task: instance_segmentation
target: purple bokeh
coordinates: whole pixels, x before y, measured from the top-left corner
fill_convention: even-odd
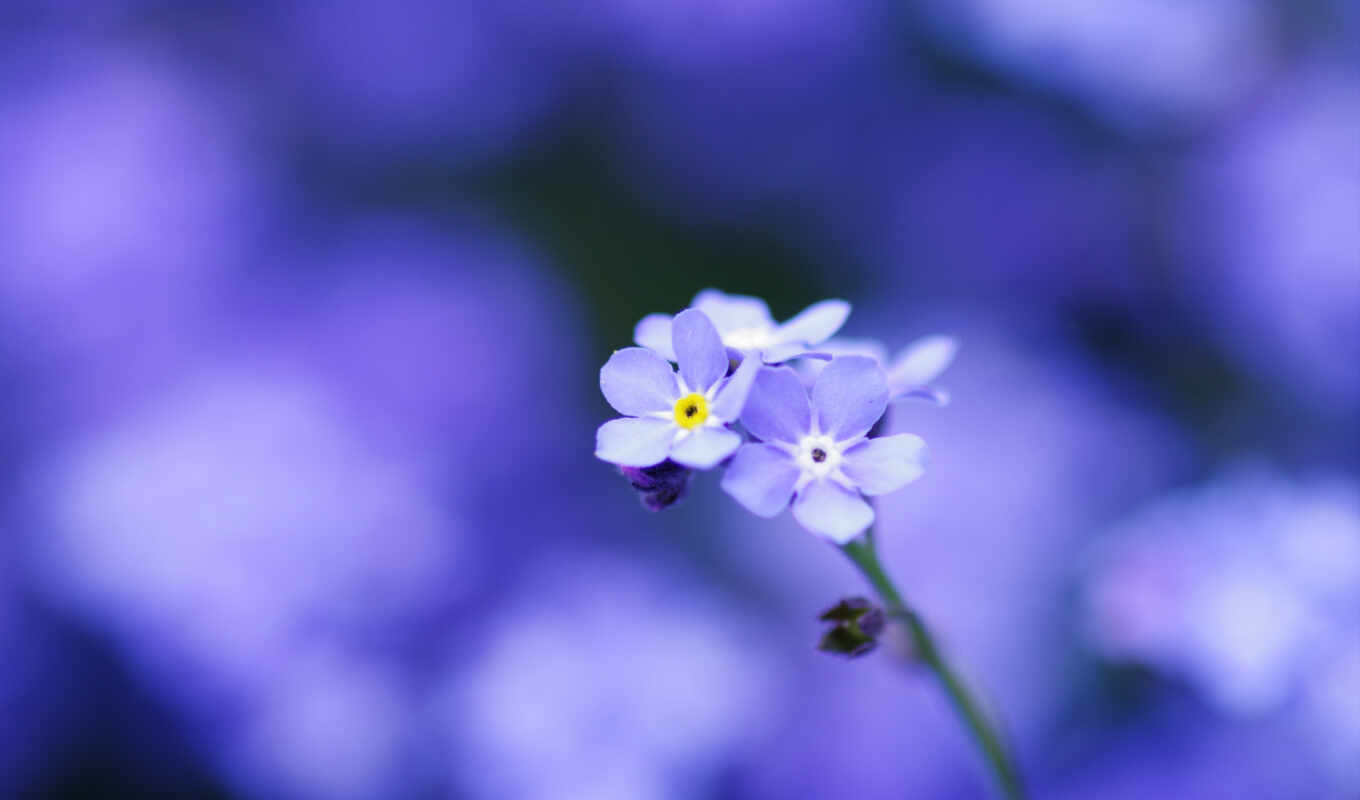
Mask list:
[[[516,536],[483,537],[487,525],[524,526],[560,507],[554,497],[538,498],[521,513],[486,517],[487,503],[534,482],[562,451],[518,434],[521,421],[557,412],[582,421],[580,394],[563,381],[557,361],[571,352],[570,314],[522,255],[481,234],[459,240],[380,227],[350,236],[325,285],[257,286],[255,312],[215,354],[186,363],[170,386],[95,433],[62,443],[32,481],[34,530],[24,549],[50,603],[111,636],[122,658],[194,734],[193,745],[229,785],[249,796],[372,797],[388,786],[439,780],[410,723],[429,696],[450,623],[488,600],[490,557],[516,541]],[[507,305],[520,309],[533,324],[495,312]],[[560,390],[543,397],[540,380]]]
[[[1360,144],[1355,133],[1360,123],[1360,81],[1352,64],[1329,60],[1309,65],[1283,77],[1254,112],[1210,142],[1187,162],[1186,212],[1199,224],[1183,231],[1188,237],[1181,244],[1198,266],[1179,275],[1206,316],[1206,325],[1240,361],[1266,381],[1279,383],[1325,409],[1353,413],[1360,408],[1360,372],[1355,369],[1355,342],[1360,340],[1360,172]]]
[[[1360,494],[1352,482],[1334,477],[1295,482],[1256,468],[1242,468],[1204,487],[1169,495],[1114,527],[1087,560],[1086,626],[1091,644],[1106,658],[1141,663],[1190,684],[1223,719],[1243,725],[1271,724],[1291,731],[1288,757],[1307,784],[1341,798],[1359,789],[1360,701],[1352,692],[1360,681],[1355,643],[1360,642]]]
[[[957,336],[962,349],[942,380],[952,404],[894,404],[886,431],[921,434],[932,454],[922,479],[877,501],[882,559],[997,719],[1036,797],[1348,798],[1360,787],[1360,571],[1355,434],[1360,395],[1360,147],[1352,4],[1233,0],[924,4],[687,0],[542,3],[217,2],[190,7],[145,0],[46,5],[20,0],[0,10],[0,703],[0,794],[18,796],[618,798],[987,797],[985,774],[950,707],[893,631],[864,659],[834,659],[816,650],[823,609],[870,589],[835,549],[784,517],[758,520],[722,494],[723,467],[694,475],[684,499],[656,514],[640,506],[629,480],[591,455],[592,433],[609,414],[598,371],[648,311],[675,311],[707,284],[765,297],[779,319],[825,296],[853,304],[845,335],[879,340],[890,353],[932,332]]]

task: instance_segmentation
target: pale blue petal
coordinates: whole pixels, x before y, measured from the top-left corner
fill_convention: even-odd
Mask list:
[[[899,434],[867,440],[848,449],[844,454],[845,461],[841,469],[858,487],[866,495],[879,495],[894,491],[920,477],[924,472],[927,451],[925,442],[918,436],[911,434]]]
[[[752,443],[742,446],[724,474],[721,485],[726,492],[752,513],[762,517],[773,517],[789,505],[800,471],[786,451],[772,445]]]
[[[669,361],[676,361],[676,356],[672,343],[672,316],[665,314],[656,313],[645,316],[635,327],[634,336],[635,344],[650,349]]]
[[[677,427],[673,421],[650,418],[621,418],[604,423],[597,431],[597,444],[595,454],[598,458],[622,466],[645,467],[659,463],[667,458]]]
[[[752,357],[744,360],[733,375],[728,378],[716,394],[709,410],[712,415],[725,422],[734,422],[739,418],[744,408],[757,375],[762,367],[760,360]]]
[[[739,295],[729,295],[715,289],[705,289],[695,296],[692,307],[705,312],[718,330],[725,333],[746,328],[760,328],[773,327],[774,323],[766,303],[758,297]]]
[[[807,392],[795,373],[787,367],[765,367],[758,372],[740,420],[751,434],[765,441],[777,440],[796,444],[810,431],[811,413]]]
[[[836,337],[819,345],[813,350],[801,354],[798,370],[806,385],[810,386],[814,384],[817,377],[825,366],[824,362],[836,357],[848,355],[863,355],[873,358],[881,364],[886,363],[887,349],[880,341],[867,338]]]
[[[800,524],[813,533],[827,537],[837,544],[845,544],[867,529],[873,522],[875,515],[873,508],[857,493],[848,490],[832,481],[820,480],[811,483],[800,491],[793,505],[793,514]]]
[[[734,452],[741,445],[742,439],[736,432],[726,428],[712,427],[702,427],[695,430],[670,450],[670,458],[678,463],[695,469],[706,470],[715,467]]]
[[[819,302],[809,307],[779,327],[779,340],[814,345],[824,342],[838,331],[847,319],[851,309],[850,303],[842,300],[834,299]]]
[[[924,387],[915,387],[900,393],[894,393],[891,398],[892,403],[901,400],[921,400],[939,406],[947,406],[951,401],[951,395],[948,390],[938,387],[928,386]]]
[[[638,347],[617,350],[600,370],[600,385],[606,400],[620,413],[631,416],[644,416],[652,412],[671,410],[679,394],[674,371],[668,362],[650,350]]]
[[[862,355],[870,357],[882,364],[886,364],[888,359],[887,347],[880,340],[863,337],[837,337],[820,344],[817,350],[829,353],[834,356],[849,355]]]
[[[726,374],[729,363],[727,351],[716,329],[704,313],[695,309],[686,309],[675,317],[672,326],[672,342],[678,361],[680,373],[691,391],[704,393]]]
[[[807,346],[800,342],[787,342],[769,347],[761,351],[761,359],[767,364],[779,364],[804,355],[807,351]]]
[[[821,432],[838,441],[848,440],[866,434],[887,408],[888,394],[886,377],[881,366],[868,356],[852,356],[835,357],[821,372],[813,386],[811,396]]]
[[[921,338],[905,347],[894,360],[888,371],[890,385],[903,391],[928,384],[940,375],[954,359],[959,345],[958,340],[950,336],[935,335]]]

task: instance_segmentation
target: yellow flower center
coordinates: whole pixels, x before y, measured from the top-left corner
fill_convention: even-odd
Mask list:
[[[693,429],[704,423],[708,416],[708,404],[706,399],[702,394],[692,393],[679,398],[676,402],[674,408],[674,417],[678,425],[688,430]]]

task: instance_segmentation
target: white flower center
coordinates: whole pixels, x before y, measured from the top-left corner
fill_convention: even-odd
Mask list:
[[[723,343],[727,346],[743,352],[757,351],[769,348],[778,343],[775,326],[753,326],[730,331],[722,335]]]
[[[831,437],[823,434],[816,434],[803,437],[799,443],[795,459],[798,466],[807,474],[816,479],[825,478],[839,469],[844,459],[840,449]]]

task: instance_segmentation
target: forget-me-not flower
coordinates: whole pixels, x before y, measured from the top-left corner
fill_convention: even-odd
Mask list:
[[[729,357],[715,326],[701,310],[689,309],[676,316],[671,327],[671,346],[678,359],[678,373],[666,360],[649,349],[634,347],[616,351],[600,371],[600,384],[607,401],[626,417],[605,422],[597,432],[596,457],[625,467],[648,467],[669,459],[690,468],[711,469],[732,454],[743,441],[740,435],[725,426],[739,418],[761,363],[752,358],[724,381],[729,365]]]
[[[758,516],[774,517],[793,501],[793,516],[807,529],[843,545],[865,530],[874,521],[874,510],[860,495],[885,495],[922,475],[926,444],[912,433],[867,439],[869,431],[886,410],[890,392],[883,368],[872,358],[852,355],[834,358],[819,375],[809,391],[789,367],[763,368],[757,376],[740,419],[744,427],[763,442],[746,444],[738,452],[722,481],[723,489]]]
[[[814,304],[780,325],[774,321],[764,300],[753,296],[729,295],[715,289],[706,289],[696,295],[691,307],[706,314],[717,329],[725,346],[740,356],[758,353],[764,362],[770,364],[780,363],[801,355],[830,338],[841,328],[850,312],[850,304],[839,299],[825,300]],[[650,349],[671,361],[677,361],[677,353],[671,345],[673,318],[665,314],[649,314],[637,324],[634,334],[636,344]]]
[[[929,335],[916,340],[901,350],[891,363],[885,366],[891,401],[908,398],[921,399],[945,406],[950,398],[948,391],[932,385],[933,381],[951,364],[958,349],[958,341],[953,337],[942,335]]]
[[[882,364],[887,374],[890,404],[905,399],[917,399],[943,406],[948,404],[950,396],[946,389],[933,385],[933,381],[951,364],[958,348],[958,339],[943,335],[928,335],[909,343],[891,359],[887,356],[887,349],[879,340],[839,337],[832,339],[818,346],[818,351],[831,356],[860,355],[870,357]],[[822,361],[807,359],[799,363],[799,370],[808,384],[812,384],[824,366]]]

